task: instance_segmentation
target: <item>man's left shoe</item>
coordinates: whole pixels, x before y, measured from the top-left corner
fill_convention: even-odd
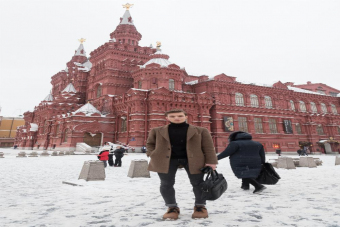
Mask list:
[[[206,206],[195,206],[194,209],[194,214],[193,212],[192,217],[193,219],[208,218],[208,213],[206,208],[204,207]]]
[[[253,192],[254,194],[258,194],[262,192],[262,191],[266,189],[266,187],[262,185],[261,186],[263,187],[260,187],[254,190]]]

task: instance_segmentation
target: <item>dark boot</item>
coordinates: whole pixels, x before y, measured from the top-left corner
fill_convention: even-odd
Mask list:
[[[258,188],[254,188],[256,189],[252,192],[255,194],[258,194],[262,192],[262,191],[266,189],[266,187],[262,185],[261,184]]]
[[[242,179],[242,182],[241,189],[245,190],[249,190],[250,187],[248,182],[246,180]]]

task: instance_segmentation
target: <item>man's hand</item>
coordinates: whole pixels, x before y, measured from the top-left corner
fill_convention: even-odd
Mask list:
[[[205,166],[209,166],[210,167],[214,170],[216,170],[217,166],[217,164],[205,164]]]

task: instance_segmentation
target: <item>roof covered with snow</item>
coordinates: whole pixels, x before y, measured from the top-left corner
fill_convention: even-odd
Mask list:
[[[83,71],[88,72],[90,71],[92,67],[92,63],[88,60],[84,63],[75,62],[73,63],[80,68],[77,69]]]
[[[71,92],[76,93],[77,92],[72,83],[69,83],[67,86],[62,92]]]
[[[289,90],[292,90],[296,92],[306,93],[320,95],[325,95],[317,92],[310,91],[308,90],[295,87],[287,86]]]
[[[81,112],[87,114],[92,114],[97,113],[101,114],[101,112],[96,109],[92,104],[88,103],[86,104],[74,112],[74,114]]]
[[[49,102],[53,101],[53,97],[52,94],[48,94],[43,101],[45,101]]]

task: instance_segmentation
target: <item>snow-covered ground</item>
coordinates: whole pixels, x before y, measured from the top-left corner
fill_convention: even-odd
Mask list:
[[[136,159],[147,159],[144,154],[129,154],[123,158],[123,168],[106,167],[106,181],[88,182],[78,179],[84,161],[97,159],[94,155],[85,155],[15,158],[19,150],[5,149],[0,149],[6,155],[0,161],[0,226],[101,226],[212,226],[216,227],[225,226],[310,226],[331,227],[340,226],[340,166],[334,166],[335,156],[319,156],[323,161],[323,165],[316,168],[298,168],[294,170],[277,169],[282,178],[277,185],[270,186],[260,195],[253,194],[252,190],[244,191],[240,189],[240,180],[235,177],[230,168],[228,159],[221,160],[218,169],[227,179],[229,187],[226,193],[217,201],[208,201],[207,206],[210,218],[202,220],[192,220],[191,216],[193,209],[194,198],[190,184],[184,170],[179,170],[176,179],[176,185],[177,201],[181,210],[180,220],[174,221],[164,221],[160,219],[166,210],[159,192],[159,179],[156,173],[151,172],[151,178],[131,178],[127,177],[130,161]],[[81,183],[83,187],[62,184],[62,180]],[[274,157],[269,155],[266,159]]]

